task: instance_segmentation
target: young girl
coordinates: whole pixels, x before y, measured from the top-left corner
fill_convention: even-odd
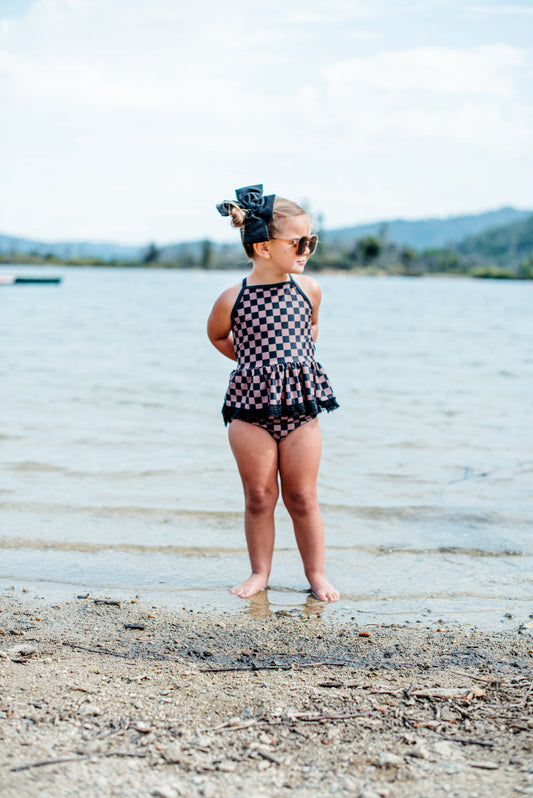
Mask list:
[[[317,416],[321,410],[333,411],[338,405],[326,374],[314,357],[321,289],[314,279],[302,274],[309,256],[315,251],[318,238],[311,235],[311,222],[306,212],[295,203],[274,195],[263,196],[262,184],[236,190],[237,200],[220,203],[216,208],[223,216],[231,216],[233,226],[240,228],[244,250],[253,263],[252,271],[242,283],[227,289],[215,302],[208,321],[208,336],[218,350],[239,364],[231,375],[222,413],[229,430],[229,441],[239,469],[245,496],[245,531],[252,573],[248,579],[231,589],[231,593],[246,599],[267,587],[274,548],[274,512],[279,493],[278,474],[280,478],[283,501],[292,519],[297,543],[312,592],[320,601],[336,601],[340,594],[326,578],[324,571],[324,529],[318,502],[316,485],[321,451],[321,434]]]

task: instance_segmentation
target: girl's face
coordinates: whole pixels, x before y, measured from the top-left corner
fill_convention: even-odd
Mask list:
[[[300,238],[311,236],[311,223],[306,214],[288,217],[275,238],[270,238],[269,245],[271,263],[284,273],[302,273],[309,257],[309,249],[307,248],[302,256],[297,254],[297,245]]]

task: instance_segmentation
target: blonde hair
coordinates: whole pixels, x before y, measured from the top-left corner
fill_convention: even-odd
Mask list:
[[[273,218],[268,224],[268,228],[269,238],[274,238],[281,232],[285,219],[296,216],[304,215],[308,216],[307,211],[295,202],[276,195],[273,208]],[[244,227],[246,219],[246,212],[234,201],[226,201],[231,219],[232,226],[240,229],[242,240],[244,235]],[[254,249],[253,244],[243,242],[243,247],[248,257],[252,260],[254,253]]]

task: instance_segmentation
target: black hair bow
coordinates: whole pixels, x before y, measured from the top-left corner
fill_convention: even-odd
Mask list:
[[[263,196],[263,185],[259,184],[236,189],[237,204],[247,213],[244,225],[243,244],[257,243],[269,240],[268,223],[272,221],[275,195]],[[224,216],[230,215],[231,204],[224,202],[216,205],[220,214]]]

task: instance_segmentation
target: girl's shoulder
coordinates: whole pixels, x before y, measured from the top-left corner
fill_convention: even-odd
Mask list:
[[[318,307],[320,303],[322,294],[321,288],[316,279],[304,274],[300,274],[296,276],[292,275],[293,279],[300,287],[308,297],[314,307]]]
[[[241,282],[223,291],[214,304],[214,308],[220,311],[227,310],[231,311],[237,299],[242,288],[242,282]]]
[[[209,338],[213,341],[218,340],[227,336],[231,329],[231,313],[242,287],[241,283],[227,289],[218,297],[213,306],[209,316],[207,325]]]

